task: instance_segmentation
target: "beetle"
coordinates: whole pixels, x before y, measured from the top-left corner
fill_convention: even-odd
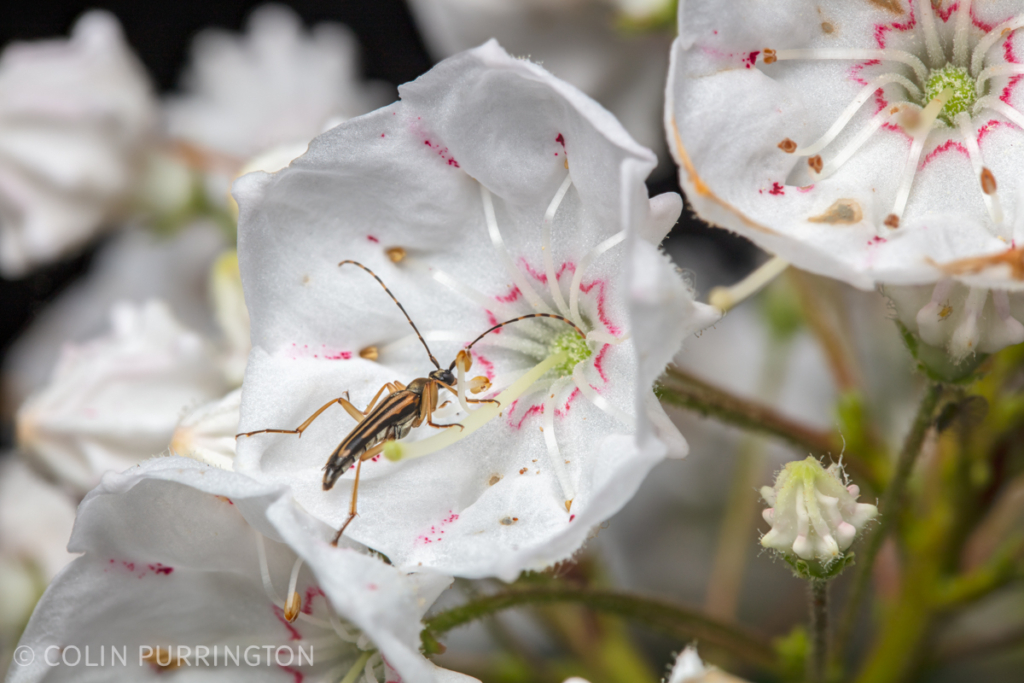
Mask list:
[[[436,369],[424,377],[414,379],[407,385],[397,381],[385,383],[364,410],[360,410],[349,401],[347,393],[326,403],[295,429],[263,429],[237,434],[235,439],[265,433],[302,434],[322,413],[334,404],[340,404],[358,423],[333,451],[324,467],[323,490],[330,490],[339,478],[355,464],[356,470],[348,518],[335,535],[332,544],[336,546],[346,528],[357,515],[358,486],[362,462],[378,455],[388,441],[402,439],[413,429],[425,423],[437,429],[463,428],[461,424],[435,424],[431,418],[438,406],[439,392],[442,388],[456,394],[456,377],[453,371],[461,363],[463,371],[468,370],[471,360],[468,350],[487,335],[505,325],[531,318],[550,318],[560,320],[570,325],[584,338],[584,333],[571,321],[559,315],[544,313],[527,314],[492,326],[463,349],[447,369],[442,368],[430,350],[425,340],[402,305],[379,277],[365,265],[353,260],[343,260],[337,265],[353,264],[373,276],[401,310],[422,344]],[[471,403],[499,403],[492,399],[467,399]]]

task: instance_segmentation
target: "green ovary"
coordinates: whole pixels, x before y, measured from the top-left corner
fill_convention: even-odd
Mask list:
[[[569,331],[556,336],[549,346],[549,354],[553,355],[564,351],[567,355],[566,361],[552,368],[554,372],[561,376],[571,375],[573,370],[577,364],[588,359],[592,354],[587,341],[574,331]]]
[[[947,87],[952,89],[952,94],[940,113],[939,117],[952,127],[956,115],[965,111],[969,112],[977,99],[975,79],[971,77],[967,69],[948,64],[943,67],[931,71],[928,76],[925,89],[925,104],[931,101],[941,93]]]

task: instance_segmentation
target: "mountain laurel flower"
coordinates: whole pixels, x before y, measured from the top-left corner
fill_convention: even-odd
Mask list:
[[[85,243],[125,208],[156,123],[156,103],[145,72],[126,43],[116,19],[108,13],[94,10],[79,18],[69,39],[10,44],[0,56],[0,272],[7,278],[21,276],[35,266],[54,260]]]
[[[190,458],[206,464],[228,470],[233,470],[236,438],[240,416],[241,390],[236,389],[221,398],[191,410],[179,423],[173,432],[168,449],[171,454]]]
[[[18,446],[64,484],[83,493],[97,484],[104,471],[124,469],[164,451],[184,410],[223,395],[227,389],[214,351],[202,337],[180,325],[163,302],[153,301],[141,306],[120,304],[111,311],[112,333],[84,344],[66,347],[48,386],[30,397],[17,412],[16,425]]]
[[[209,284],[210,296],[215,320],[221,332],[221,350],[225,377],[230,385],[237,386],[241,384],[248,355],[251,349],[249,315],[245,303],[238,263],[237,254],[233,249],[222,254],[212,266]]]
[[[409,382],[436,369],[406,318],[369,274],[341,260],[355,260],[374,270],[410,315],[437,358],[452,361],[458,395],[442,390],[432,421],[463,426],[442,430],[393,425],[400,439],[387,452],[361,466],[358,515],[346,533],[407,569],[426,567],[458,576],[514,578],[524,569],[539,569],[572,556],[592,531],[626,503],[651,467],[668,455],[685,455],[686,444],[656,401],[651,386],[686,337],[718,319],[719,312],[697,303],[674,267],[657,247],[683,208],[678,194],[648,198],[644,180],[656,163],[653,154],[635,143],[612,116],[582,93],[526,60],[514,59],[492,42],[444,61],[416,81],[400,87],[401,101],[336,128],[313,140],[308,153],[277,174],[253,173],[236,181],[234,191],[240,206],[239,260],[252,322],[253,348],[243,386],[241,431],[295,428],[324,405],[345,397],[361,410],[391,381]],[[298,438],[292,434],[259,434],[239,440],[236,470],[290,486],[303,509],[338,529],[348,517],[355,467],[324,490],[323,464],[356,423],[345,409],[326,407]],[[538,313],[566,317],[522,319],[485,336],[466,354],[463,347],[497,323]]]
[[[767,4],[751,0],[725,3],[693,0],[679,3],[679,36],[673,49],[665,123],[684,187],[699,216],[743,235],[796,266],[867,289],[884,283],[904,323],[927,343],[947,349],[954,360],[1024,341],[1024,246],[1024,168],[1015,150],[1024,142],[1024,36],[1024,7],[1015,2],[899,0],[813,3],[803,0]],[[897,291],[904,285],[919,290],[905,295]]]
[[[452,578],[431,574],[408,575],[354,548],[332,548],[324,539],[331,532],[296,508],[287,491],[187,459],[155,458],[122,474],[110,473],[81,503],[69,549],[80,554],[49,586],[20,640],[36,654],[33,663],[10,668],[8,683],[51,680],[55,654],[77,648],[101,680],[158,680],[161,675],[187,667],[224,680],[250,681],[255,671],[267,671],[266,680],[390,681],[399,678],[410,683],[476,680],[438,669],[419,653],[421,617]]]
[[[856,536],[878,513],[877,506],[856,502],[860,488],[847,482],[841,465],[833,464],[826,469],[813,456],[801,461],[790,462],[778,473],[774,486],[762,486],[761,496],[771,507],[764,510],[763,517],[771,526],[771,530],[761,538],[761,545],[775,550],[790,562],[803,561],[812,575],[829,571],[851,546]]]
[[[208,29],[199,34],[192,47],[191,62],[182,80],[183,92],[168,99],[165,108],[170,136],[196,147],[199,153],[207,152],[232,158],[240,165],[252,157],[280,144],[307,142],[322,131],[329,120],[343,120],[369,111],[386,102],[383,85],[361,81],[358,72],[358,47],[355,37],[344,25],[323,22],[307,32],[295,12],[283,5],[266,5],[256,9],[248,19],[246,35],[239,36],[220,30]]]

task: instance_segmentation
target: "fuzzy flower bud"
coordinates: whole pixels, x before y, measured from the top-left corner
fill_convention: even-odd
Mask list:
[[[773,528],[760,539],[763,547],[775,549],[796,567],[798,558],[808,564],[806,569],[816,576],[814,562],[825,571],[842,568],[832,566],[852,544],[857,534],[878,513],[877,506],[855,502],[860,492],[856,485],[847,485],[841,465],[833,464],[826,469],[813,456],[801,461],[789,462],[777,477],[774,487],[762,486],[761,495],[770,506],[763,513],[763,517]]]

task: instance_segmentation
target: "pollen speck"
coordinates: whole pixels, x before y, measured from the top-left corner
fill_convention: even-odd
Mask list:
[[[566,156],[564,159],[564,167],[567,171],[569,168],[569,164],[568,159]]]
[[[993,174],[989,168],[983,167],[980,176],[980,180],[983,191],[986,195],[991,195],[995,194],[997,187],[996,180]]]
[[[499,474],[493,474],[488,481],[488,486],[492,486],[499,482],[503,477]]]
[[[791,139],[787,137],[783,141],[778,144],[778,148],[784,152],[790,154],[794,152],[797,148],[797,144]]]
[[[398,263],[404,260],[407,254],[404,248],[400,247],[392,247],[385,250],[385,252],[389,259],[394,263]]]
[[[519,472],[520,475],[525,474],[528,470],[528,468],[524,467]]]
[[[359,356],[364,359],[372,361],[376,361],[379,357],[379,353],[378,349],[375,345],[371,345],[366,347],[359,351]]]
[[[827,22],[822,22],[821,27],[824,33],[828,34],[832,34],[835,30],[833,24]]]
[[[862,210],[858,202],[853,199],[844,198],[836,201],[822,214],[808,218],[808,222],[818,223],[841,224],[852,224],[859,223],[863,217]]]
[[[500,520],[500,524],[507,526],[511,525],[518,521],[518,518],[509,517],[505,517]]]

